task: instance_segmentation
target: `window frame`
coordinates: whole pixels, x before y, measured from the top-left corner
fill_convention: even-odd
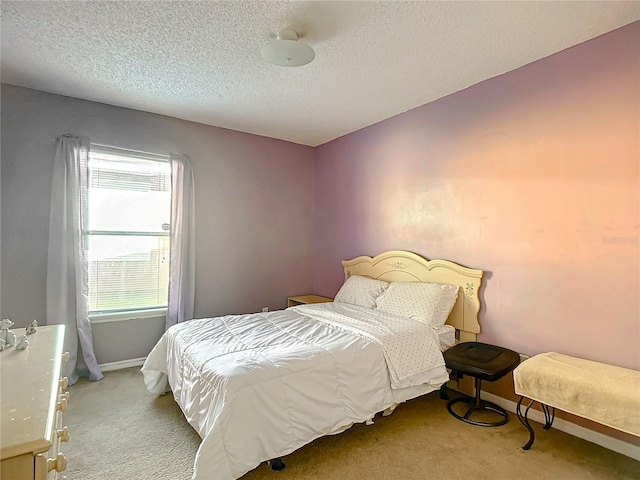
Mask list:
[[[138,310],[130,310],[108,313],[90,313],[89,318],[92,324],[96,323],[107,323],[132,320],[156,318],[165,317],[168,309],[164,307],[165,308]]]
[[[106,310],[96,310],[90,311],[87,304],[87,313],[91,323],[103,323],[138,319],[157,318],[166,316],[168,305],[168,284],[167,287],[167,305],[160,306]],[[93,152],[103,153],[136,159],[166,163],[170,163],[170,156],[166,155],[122,148],[95,143],[91,143],[87,164],[87,176],[90,177],[90,168]],[[85,253],[88,267],[89,240],[91,236],[99,235],[104,236],[133,236],[138,237],[149,236],[170,238],[170,231],[162,232],[146,232],[107,230],[97,230],[89,229],[89,198],[90,190],[87,185],[87,207],[84,212],[85,217],[84,222],[86,226],[82,233],[86,247]],[[91,287],[87,276],[87,290]],[[172,186],[170,182],[170,192],[173,196]],[[169,239],[169,252],[171,247]]]

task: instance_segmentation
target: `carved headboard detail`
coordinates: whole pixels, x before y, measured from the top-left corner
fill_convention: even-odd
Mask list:
[[[382,253],[374,257],[360,256],[350,260],[342,261],[346,279],[352,275],[359,275],[390,282],[394,281],[425,282],[441,283],[459,286],[458,299],[447,321],[458,330],[460,341],[475,341],[477,334],[481,332],[478,317],[480,306],[479,291],[484,271],[468,268],[446,260],[428,260],[412,252],[395,250]]]

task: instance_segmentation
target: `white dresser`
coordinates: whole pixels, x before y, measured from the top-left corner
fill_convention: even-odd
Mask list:
[[[69,393],[62,391],[67,388],[68,380],[60,377],[62,357],[68,357],[68,353],[63,354],[64,325],[38,327],[38,332],[28,336],[30,344],[26,350],[20,350],[10,347],[0,353],[0,480],[43,480],[64,479],[61,473],[66,467],[66,459],[60,451],[61,443],[68,441],[68,431],[62,422],[62,416],[69,399]],[[14,331],[18,337],[24,334],[24,329],[18,329]]]

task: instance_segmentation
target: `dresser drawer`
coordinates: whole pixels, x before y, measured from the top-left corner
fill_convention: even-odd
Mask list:
[[[68,441],[69,437],[68,427],[64,426],[63,418],[66,407],[70,399],[70,393],[65,390],[68,385],[68,380],[65,378],[60,380],[56,405],[56,409],[53,433],[51,440],[51,448],[44,457],[47,471],[45,476],[46,480],[57,480],[62,478],[66,469],[66,458],[62,450],[64,444]]]

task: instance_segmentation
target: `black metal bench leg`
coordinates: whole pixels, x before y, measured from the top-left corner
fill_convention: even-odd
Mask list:
[[[277,459],[273,459],[269,462],[271,463],[271,468],[275,471],[280,471],[284,469],[286,465],[283,462],[281,458],[275,458]]]
[[[550,407],[544,404],[541,404],[545,417],[545,424],[542,428],[546,430],[550,429],[553,423],[555,416],[555,407]]]
[[[526,408],[523,416],[522,411],[522,407],[523,401],[525,397],[521,396],[516,409],[516,413],[519,420],[527,429],[530,435],[528,442],[523,446],[523,450],[527,450],[530,449],[534,442],[535,438],[534,430],[533,429],[529,422],[528,415],[529,410],[535,402],[532,400]]]

